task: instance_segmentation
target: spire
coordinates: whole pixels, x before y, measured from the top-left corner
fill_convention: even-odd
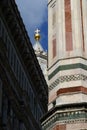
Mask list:
[[[33,47],[36,52],[43,52],[44,50],[39,41],[41,36],[40,35],[40,30],[37,28],[35,31],[34,37],[35,39],[35,43]]]
[[[40,37],[40,33],[39,35],[40,30],[38,30],[38,27],[35,32],[35,35],[34,36],[36,41],[39,41]]]

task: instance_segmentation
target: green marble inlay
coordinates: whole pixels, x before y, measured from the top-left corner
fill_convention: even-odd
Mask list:
[[[79,120],[84,119],[86,120],[87,118],[87,112],[83,112],[85,111],[81,112],[80,110],[80,114],[78,111],[77,113],[75,112],[71,113],[73,112],[67,114],[66,112],[65,116],[62,112],[62,114],[58,114],[58,113],[54,116],[50,118],[48,122],[47,121],[45,125],[44,123],[43,130],[46,130],[48,128],[57,121],[66,121],[67,124],[70,120],[76,121],[74,120],[79,119],[77,120],[81,119]],[[68,121],[68,122],[67,123],[67,121]]]
[[[54,76],[60,71],[72,69],[82,68],[81,69],[87,70],[87,65],[85,65],[81,63],[76,63],[78,64],[74,64],[64,65],[60,66],[53,71],[48,77],[49,80]]]

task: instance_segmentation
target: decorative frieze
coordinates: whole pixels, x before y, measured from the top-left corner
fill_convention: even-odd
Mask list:
[[[49,92],[51,90],[59,84],[62,83],[66,82],[75,81],[81,80],[86,81],[87,80],[87,76],[82,74],[76,74],[74,75],[65,75],[58,78],[49,86]]]

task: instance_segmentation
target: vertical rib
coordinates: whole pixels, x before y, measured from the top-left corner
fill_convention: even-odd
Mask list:
[[[82,30],[82,34],[83,46],[83,51],[85,51],[84,42],[84,34],[83,21],[83,17],[82,4],[82,0],[80,0],[81,13],[81,18]]]

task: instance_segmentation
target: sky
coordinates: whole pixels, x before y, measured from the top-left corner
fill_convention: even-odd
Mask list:
[[[18,6],[19,11],[23,20],[25,26],[31,41],[32,45],[35,43],[34,34],[35,30],[38,28],[40,31],[41,37],[40,42],[45,51],[47,51],[48,47],[48,19],[47,4],[47,0],[15,0]]]

